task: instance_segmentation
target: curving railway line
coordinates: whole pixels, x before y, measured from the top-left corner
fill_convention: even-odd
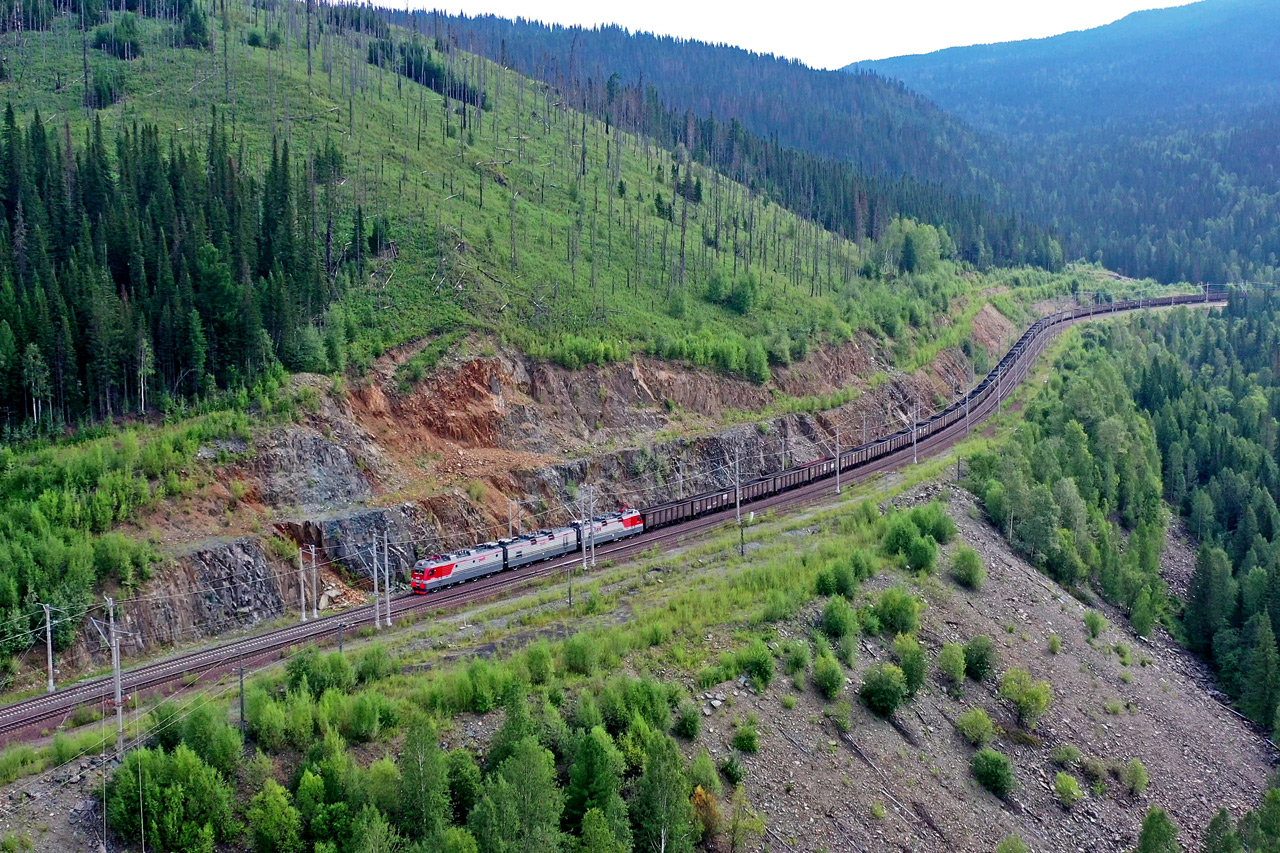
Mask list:
[[[1179,295],[1112,303],[1061,312],[1039,320],[1012,346],[997,366],[960,401],[927,421],[840,454],[840,466],[847,482],[854,483],[878,473],[893,470],[919,456],[931,456],[948,449],[997,409],[1008,393],[1022,381],[1051,338],[1076,322],[1115,313],[1181,304],[1220,305],[1225,291],[1206,288],[1203,294]],[[128,694],[159,688],[181,679],[215,679],[235,666],[251,666],[271,659],[287,648],[333,637],[341,627],[354,628],[373,619],[373,605],[364,605],[305,622],[189,652],[181,653],[124,671],[121,688]],[[0,708],[0,738],[9,740],[37,729],[47,729],[63,721],[75,708],[112,702],[113,680],[108,676],[87,680]],[[392,601],[392,617],[479,602],[564,570],[582,559],[575,553],[547,562],[481,578],[425,596],[404,593]],[[734,519],[734,504],[721,499],[641,536],[600,546],[595,556],[606,560],[633,556],[658,544],[678,542]],[[787,482],[786,488],[756,497],[743,492],[742,499],[756,510],[803,504],[831,492],[829,478],[834,476],[834,459],[818,470],[813,462],[790,470],[806,469],[809,473],[802,483]],[[774,477],[787,481],[787,470]]]

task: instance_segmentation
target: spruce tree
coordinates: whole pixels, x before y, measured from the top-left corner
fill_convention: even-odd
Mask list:
[[[1243,848],[1240,839],[1233,829],[1230,816],[1226,809],[1220,809],[1211,820],[1205,832],[1201,847],[1201,853],[1242,853]]]
[[[1182,848],[1177,841],[1177,828],[1163,810],[1153,806],[1148,811],[1143,822],[1138,844],[1134,853],[1181,853]]]
[[[1211,647],[1214,635],[1227,624],[1235,608],[1236,589],[1227,555],[1221,549],[1207,545],[1201,547],[1197,556],[1197,564],[1189,587],[1184,622],[1189,645],[1195,650],[1203,653]]]
[[[614,746],[610,737],[602,727],[597,726],[581,736],[570,772],[569,783],[565,797],[564,828],[570,832],[577,832],[581,826],[584,815],[591,809],[599,809],[603,814],[618,796],[621,783],[622,757]]]
[[[1263,614],[1257,614],[1245,625],[1245,633],[1250,639],[1251,644],[1244,674],[1244,690],[1241,700],[1241,710],[1253,720],[1264,725],[1274,720],[1280,699],[1280,657],[1269,618]]]

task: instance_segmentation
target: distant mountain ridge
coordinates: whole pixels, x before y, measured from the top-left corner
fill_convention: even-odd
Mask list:
[[[1226,113],[1240,113],[1280,99],[1280,4],[1274,0],[1205,0],[1184,6],[1137,12],[1106,26],[1040,39],[963,47],[848,65],[845,71],[875,73],[899,80],[924,96],[979,127],[1013,133],[1072,130],[1082,124],[1126,124],[1209,128]]]

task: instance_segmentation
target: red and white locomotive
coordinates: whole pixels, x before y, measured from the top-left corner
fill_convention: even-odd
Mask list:
[[[567,526],[542,530],[510,538],[484,543],[452,553],[434,556],[417,562],[411,571],[411,587],[414,593],[425,593],[431,590],[479,577],[580,551],[585,546],[596,545],[641,534],[644,530],[643,517],[639,511],[630,508],[610,514],[596,516],[588,521],[575,520]]]

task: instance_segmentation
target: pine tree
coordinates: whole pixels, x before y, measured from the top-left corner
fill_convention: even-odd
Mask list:
[[[599,809],[603,813],[618,796],[621,783],[622,759],[606,731],[598,726],[581,736],[571,769],[565,797],[564,826],[567,832],[576,832],[580,827],[584,816],[589,809]]]

